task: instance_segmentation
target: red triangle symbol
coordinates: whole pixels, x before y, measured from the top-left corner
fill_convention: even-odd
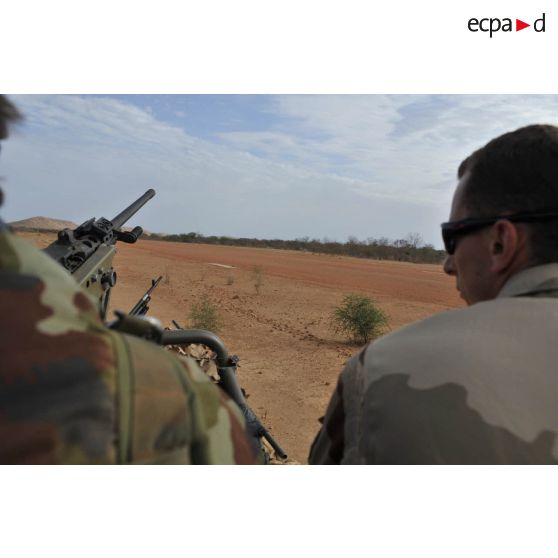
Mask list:
[[[530,24],[524,22],[518,19],[516,19],[516,31],[519,31],[528,27],[530,27]]]

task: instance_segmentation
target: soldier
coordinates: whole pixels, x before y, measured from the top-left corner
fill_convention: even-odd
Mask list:
[[[312,446],[309,459],[310,464],[554,464],[558,462],[558,339],[558,127],[534,124],[496,138],[467,158],[460,166],[449,222],[442,225],[442,234],[447,254],[443,271],[456,278],[456,286],[469,307],[439,314],[405,327],[366,346],[350,360],[341,375],[320,430]]]
[[[0,402],[0,463],[69,464],[89,463],[250,464],[257,462],[255,451],[246,433],[243,415],[237,406],[206,377],[193,360],[183,360],[151,343],[107,329],[99,318],[96,304],[63,268],[47,256],[10,232],[0,219]],[[6,97],[0,95],[0,139],[7,137],[9,123],[20,119],[18,111]]]

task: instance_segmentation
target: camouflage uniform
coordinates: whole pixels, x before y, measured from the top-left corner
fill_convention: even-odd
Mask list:
[[[215,386],[192,360],[183,360],[151,343],[109,330],[100,321],[95,303],[60,266],[44,254],[9,232],[0,219],[0,441],[0,463],[141,463],[250,464],[256,461],[252,446],[246,435],[244,419],[238,407]]]
[[[408,326],[367,346],[349,361],[340,378],[327,410],[323,425],[311,448],[309,460],[310,464],[556,464],[558,460],[558,337],[558,264],[547,264],[523,270],[508,281],[496,299],[440,314]]]

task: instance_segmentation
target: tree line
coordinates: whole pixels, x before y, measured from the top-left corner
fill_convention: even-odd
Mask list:
[[[282,249],[374,259],[381,260],[437,264],[442,262],[445,256],[445,251],[436,249],[433,245],[423,243],[421,235],[417,233],[410,233],[403,239],[393,240],[383,237],[376,239],[371,237],[365,240],[361,240],[351,235],[346,242],[340,242],[327,239],[311,239],[307,237],[297,238],[293,240],[246,238],[236,238],[225,236],[207,236],[194,232],[189,233],[164,235],[155,233],[145,234],[142,238],[149,240],[161,240],[165,241],[216,245]]]

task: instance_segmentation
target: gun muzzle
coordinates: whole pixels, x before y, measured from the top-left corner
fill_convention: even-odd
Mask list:
[[[152,198],[154,197],[156,193],[154,189],[149,189],[139,198],[129,206],[120,213],[114,217],[111,221],[115,229],[119,229]]]

